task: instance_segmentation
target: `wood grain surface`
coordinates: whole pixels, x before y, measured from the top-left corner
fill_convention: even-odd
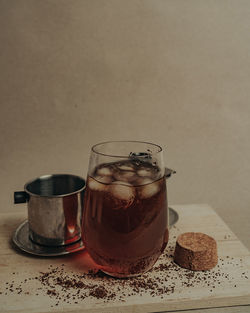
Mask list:
[[[31,256],[15,248],[11,242],[11,236],[20,223],[26,218],[25,213],[8,213],[0,214],[0,252],[1,256],[0,265],[0,312],[25,312],[29,313],[48,312],[143,312],[157,312],[231,306],[242,305],[250,305],[250,253],[209,205],[183,205],[181,206],[172,206],[180,215],[179,221],[170,231],[170,241],[165,253],[156,264],[155,270],[159,264],[170,264],[168,272],[152,270],[147,276],[153,280],[161,280],[163,275],[167,275],[168,279],[165,283],[166,287],[175,286],[174,291],[153,296],[152,292],[143,290],[136,294],[125,284],[124,288],[116,291],[116,297],[111,300],[100,299],[90,296],[86,296],[81,299],[74,300],[74,291],[66,291],[59,286],[52,286],[59,296],[54,297],[50,293],[51,287],[42,284],[40,280],[36,278],[53,269],[62,276],[77,277],[92,268],[93,264],[85,252],[77,253],[62,257],[54,257],[48,258]],[[216,239],[218,246],[219,263],[214,269],[204,272],[198,272],[193,279],[193,272],[183,269],[177,269],[177,265],[173,265],[172,255],[176,238],[182,232],[194,231],[206,233]],[[119,280],[109,278],[113,289],[119,284]],[[86,283],[94,278],[81,278]],[[104,284],[101,279],[96,282],[100,285]],[[71,292],[67,302],[64,298]],[[199,277],[199,283],[195,278]]]

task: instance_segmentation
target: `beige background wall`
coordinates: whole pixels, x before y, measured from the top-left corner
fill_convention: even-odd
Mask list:
[[[41,174],[64,172],[86,175],[89,150],[94,143],[106,140],[130,139],[156,142],[164,147],[166,164],[179,172],[168,184],[170,204],[193,203],[210,203],[243,240],[249,235],[250,203],[249,181],[250,171],[250,102],[250,2],[241,0],[234,1],[184,0],[85,0],[79,1],[67,0],[0,0],[0,181],[1,187],[0,212],[6,212],[17,209],[13,204],[13,191],[21,189],[26,181]]]

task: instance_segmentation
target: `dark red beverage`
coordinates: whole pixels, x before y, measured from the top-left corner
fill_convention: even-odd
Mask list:
[[[155,166],[149,163],[130,160],[129,161],[117,162],[109,164],[103,164],[99,166],[88,176],[86,188],[83,221],[83,240],[90,255],[99,266],[101,270],[113,276],[120,277],[126,277],[140,274],[150,269],[163,251],[168,241],[167,218],[167,207],[166,186],[165,177],[159,177],[159,169]]]

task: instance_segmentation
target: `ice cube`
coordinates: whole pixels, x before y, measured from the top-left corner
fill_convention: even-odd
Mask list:
[[[160,191],[160,187],[158,182],[150,182],[152,183],[148,183],[145,185],[141,186],[139,190],[139,194],[140,198],[144,199],[149,198],[153,196]]]
[[[119,166],[119,169],[123,171],[134,171],[134,168],[132,166],[126,165],[123,165]]]
[[[143,177],[150,176],[151,175],[151,171],[148,169],[141,169],[137,171],[137,175]]]
[[[104,191],[106,188],[108,186],[98,181],[91,177],[89,177],[88,180],[88,186],[91,190],[100,191]]]
[[[128,184],[128,182],[125,186],[123,181],[116,181],[109,186],[109,191],[116,199],[126,201],[129,206],[133,201],[135,196],[135,191],[133,187],[133,186]]]
[[[153,182],[153,180],[147,177],[138,177],[135,183],[135,185],[139,186],[144,185],[145,185],[149,184]]]
[[[110,168],[106,167],[102,167],[97,170],[97,175],[100,176],[111,176],[112,174],[112,170]]]
[[[106,184],[108,184],[112,182],[112,176],[95,176],[95,178],[98,182]]]
[[[118,181],[129,182],[135,178],[135,172],[131,171],[120,171],[115,174],[115,179]]]

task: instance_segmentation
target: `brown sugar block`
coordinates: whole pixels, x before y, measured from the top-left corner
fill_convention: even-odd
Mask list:
[[[217,262],[218,262],[217,247],[216,241],[211,237],[205,234],[197,232],[188,232],[180,235],[177,239],[174,256],[174,261],[179,265],[184,268],[196,271],[203,270],[208,270],[216,266]]]

